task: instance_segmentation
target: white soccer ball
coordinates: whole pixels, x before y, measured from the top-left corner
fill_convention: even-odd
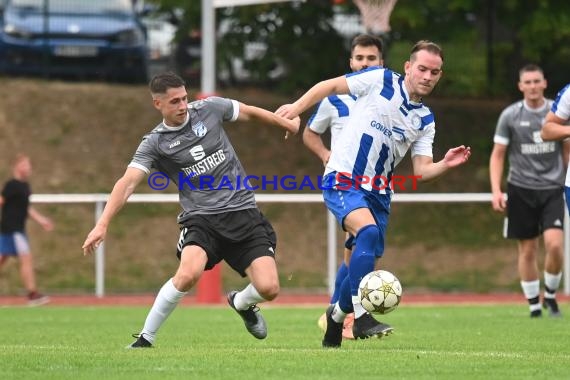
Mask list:
[[[402,294],[402,287],[400,282],[397,277],[390,272],[383,270],[378,270],[369,273],[363,277],[359,285],[358,291],[358,295],[362,305],[368,312],[378,314],[386,314],[396,309],[401,300]]]

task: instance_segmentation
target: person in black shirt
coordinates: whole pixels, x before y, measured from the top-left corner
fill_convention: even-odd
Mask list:
[[[32,170],[30,158],[21,154],[16,157],[13,167],[13,178],[6,182],[0,196],[1,215],[0,220],[0,269],[10,257],[18,257],[20,265],[20,274],[24,285],[27,291],[28,303],[32,305],[40,305],[49,302],[49,297],[40,294],[37,290],[32,257],[25,229],[25,225],[28,215],[47,231],[53,230],[53,225],[50,219],[44,216],[28,204],[31,191],[28,181]]]

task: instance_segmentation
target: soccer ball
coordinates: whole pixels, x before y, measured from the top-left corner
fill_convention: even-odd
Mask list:
[[[358,291],[358,295],[362,305],[368,312],[378,314],[386,314],[396,309],[400,302],[402,295],[402,287],[397,277],[390,272],[383,270],[378,270],[369,273],[363,277],[359,285]]]

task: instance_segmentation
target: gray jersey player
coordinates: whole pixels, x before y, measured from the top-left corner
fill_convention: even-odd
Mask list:
[[[183,210],[178,219],[182,227],[177,252],[180,263],[175,275],[165,283],[160,290],[141,330],[129,348],[152,347],[158,330],[182,298],[197,282],[205,270],[209,270],[223,260],[243,277],[248,277],[251,282],[241,292],[233,291],[228,294],[228,304],[241,316],[248,331],[256,338],[263,339],[267,334],[267,328],[256,304],[274,299],[280,290],[275,260],[276,236],[270,224],[257,208],[253,193],[248,187],[237,190],[237,186],[216,187],[216,182],[223,179],[230,183],[245,172],[222,126],[223,122],[255,119],[284,128],[289,133],[298,133],[300,118],[289,120],[263,109],[232,100],[215,97],[188,103],[184,80],[172,73],[164,73],[156,76],[149,82],[154,106],[163,115],[164,121],[144,137],[125,173],[115,184],[103,213],[83,244],[84,254],[90,254],[104,240],[110,221],[122,207],[146,174],[155,169],[167,174],[179,187],[180,202]],[[206,176],[215,180],[204,185],[199,178]]]
[[[518,86],[524,98],[506,108],[500,116],[495,132],[493,149],[490,159],[490,179],[492,195],[492,206],[495,211],[506,212],[504,236],[518,241],[518,269],[523,292],[529,303],[531,317],[541,317],[540,292],[540,282],[537,262],[538,240],[543,234],[546,252],[544,274],[545,288],[543,306],[549,310],[551,316],[559,316],[560,312],[554,295],[560,283],[563,257],[563,233],[564,205],[563,196],[564,170],[563,146],[562,142],[542,141],[540,134],[543,121],[553,102],[543,96],[547,84],[542,69],[535,65],[527,65],[520,70]],[[501,186],[505,157],[508,157],[509,169],[507,177],[507,191],[508,200],[504,198]]]

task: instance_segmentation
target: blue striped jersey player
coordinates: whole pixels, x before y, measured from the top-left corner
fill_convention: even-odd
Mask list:
[[[353,108],[353,115],[350,120],[350,126],[341,132],[338,143],[325,169],[325,175],[341,175],[353,178],[361,177],[361,187],[366,190],[378,193],[390,193],[390,186],[381,186],[381,178],[390,178],[396,165],[400,162],[410,147],[412,148],[412,157],[418,155],[432,157],[432,146],[435,133],[434,117],[430,109],[421,103],[412,101],[403,85],[404,77],[390,70],[377,67],[372,67],[364,71],[347,75],[345,79],[350,91],[359,97]],[[377,183],[374,187],[374,179]]]
[[[306,130],[322,136],[330,128],[331,139],[330,148],[327,152],[330,156],[330,151],[334,149],[339,136],[343,128],[347,123],[351,114],[350,110],[353,106],[356,100],[356,96],[352,94],[331,95],[319,102],[316,110],[311,116],[308,121]],[[329,157],[327,156],[322,160],[325,165]]]
[[[559,140],[563,140],[570,137],[570,127],[568,123],[570,120],[570,83],[559,91],[552,105],[550,110],[545,119],[541,132],[541,136],[544,141]],[[567,208],[570,210],[570,168],[567,168],[565,183],[565,191]]]
[[[464,145],[450,149],[440,161],[433,162],[432,147],[435,131],[435,122],[432,112],[422,104],[422,98],[430,94],[442,76],[443,52],[438,45],[429,41],[420,41],[412,47],[409,60],[404,63],[404,76],[383,68],[370,68],[364,71],[319,82],[292,104],[282,105],[276,113],[286,117],[295,117],[320,100],[331,94],[351,93],[357,96],[350,120],[339,136],[339,143],[332,152],[325,170],[325,179],[330,184],[338,184],[342,180],[343,186],[324,187],[323,195],[327,208],[332,212],[345,230],[356,238],[349,266],[349,276],[342,286],[339,301],[327,309],[327,328],[322,343],[324,347],[340,347],[342,339],[342,323],[347,313],[354,311],[355,317],[353,332],[355,339],[386,335],[393,329],[375,320],[361,305],[357,293],[359,281],[368,273],[375,269],[375,260],[383,255],[384,247],[384,238],[390,210],[391,191],[380,183],[382,176],[389,179],[396,166],[410,148],[414,174],[422,181],[434,179],[451,169],[467,162],[472,150]],[[347,180],[352,186],[346,186]]]
[[[356,100],[356,96],[352,94],[331,95],[319,102],[316,110],[310,118],[303,134],[303,143],[314,153],[319,157],[325,166],[330,158],[331,150],[335,150],[339,136],[349,120],[352,114],[351,110]],[[357,35],[352,41],[349,65],[353,73],[370,67],[383,65],[382,54],[382,40],[378,37],[366,34]],[[330,301],[331,305],[338,301],[340,288],[344,280],[348,275],[348,265],[350,258],[353,239],[347,232],[343,261],[340,265],[336,274],[334,290]],[[353,339],[352,329],[354,316],[351,312],[344,321],[343,337],[347,339]],[[324,145],[321,135],[329,129],[331,137],[330,144],[330,150]],[[326,312],[319,318],[319,326],[326,330]]]

